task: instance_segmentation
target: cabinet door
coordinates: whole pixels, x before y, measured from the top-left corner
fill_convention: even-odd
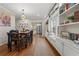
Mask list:
[[[64,51],[63,55],[66,56],[79,56],[79,53],[76,51],[67,46],[64,46]]]
[[[57,40],[55,44],[58,51],[62,56],[63,53],[63,43],[59,41],[58,42]]]

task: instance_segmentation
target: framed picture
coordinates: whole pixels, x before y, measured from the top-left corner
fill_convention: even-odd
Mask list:
[[[0,13],[0,26],[11,26],[11,16],[6,15],[2,13],[1,15]]]

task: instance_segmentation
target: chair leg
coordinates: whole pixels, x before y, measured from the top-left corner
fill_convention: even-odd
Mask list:
[[[10,53],[12,51],[12,47],[10,47]]]
[[[28,43],[27,38],[25,41],[25,49],[27,47]]]
[[[12,43],[10,42],[8,42],[8,47],[9,51],[12,51]]]
[[[17,42],[17,49],[19,52],[20,49],[20,45],[18,40]]]

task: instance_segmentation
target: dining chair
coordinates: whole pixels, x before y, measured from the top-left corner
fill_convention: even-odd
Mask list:
[[[33,40],[33,31],[31,29],[30,34],[30,38],[29,43],[32,44]]]
[[[11,52],[12,50],[13,45],[15,48],[17,47],[19,50],[19,44],[18,46],[19,42],[19,36],[18,31],[14,30],[11,30],[8,34],[7,32],[8,36],[8,48]]]
[[[10,33],[7,33],[8,37],[8,48],[11,52],[12,50],[12,42]]]
[[[26,38],[28,45],[31,45],[33,41],[33,31],[29,31],[31,32],[27,33]]]
[[[26,48],[27,46],[26,37],[26,33],[18,33],[20,34],[21,44],[21,48]]]

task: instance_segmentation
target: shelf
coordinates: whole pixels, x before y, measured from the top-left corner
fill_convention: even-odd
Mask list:
[[[62,13],[59,15],[61,16],[66,13],[68,12],[66,11],[70,11],[71,9],[74,10],[75,8],[75,6],[79,5],[77,4],[74,5],[68,9],[66,10]]]
[[[65,26],[74,25],[79,24],[79,22],[72,22],[74,23],[70,23],[59,25],[60,26]]]

